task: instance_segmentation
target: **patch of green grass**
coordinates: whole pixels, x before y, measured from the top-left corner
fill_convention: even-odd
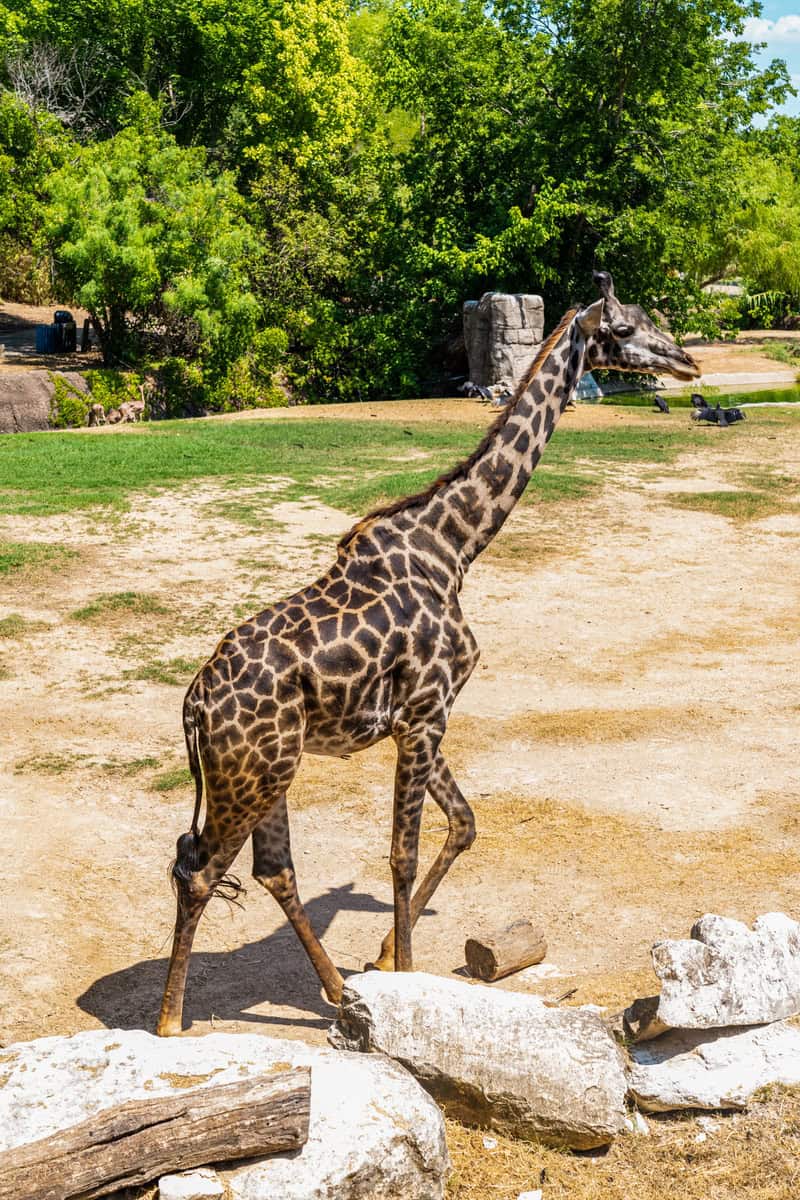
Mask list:
[[[800,369],[800,344],[795,341],[782,342],[770,340],[759,345],[756,349],[758,353],[773,360]]]
[[[152,790],[159,792],[167,792],[192,783],[193,779],[189,768],[184,766],[170,769],[154,777],[151,783]]]
[[[21,542],[0,541],[0,575],[8,574],[24,569],[45,566],[54,566],[76,556],[76,551],[57,543]]]
[[[345,420],[329,421],[304,420],[300,439],[296,422],[223,422],[191,421],[154,423],[137,432],[93,438],[58,433],[10,435],[0,438],[0,473],[6,485],[0,491],[0,511],[22,513],[55,513],[99,505],[124,506],[130,492],[212,478],[251,483],[268,476],[290,479],[280,498],[299,499],[310,494],[356,515],[379,502],[422,490],[443,470],[468,454],[478,442],[481,431],[462,426],[416,424],[406,428],[394,422]],[[676,427],[578,431],[561,427],[547,451],[547,463],[563,472],[558,498],[563,499],[569,476],[588,474],[578,460],[616,461],[629,460],[663,461],[688,441],[688,431]],[[263,524],[263,507],[232,502],[226,513]],[[427,455],[425,467],[411,468],[407,462],[391,461],[407,452],[410,444]],[[540,500],[552,491],[552,484],[533,482]],[[88,477],[94,482],[91,491],[84,484]],[[331,471],[337,463],[347,469]]]
[[[236,522],[250,530],[257,531],[283,528],[283,524],[274,518],[270,512],[270,505],[275,503],[275,492],[266,494],[263,498],[249,498],[214,501],[203,506],[203,514],[209,518],[220,517],[226,520]]]
[[[158,659],[143,663],[136,667],[123,672],[125,678],[140,681],[156,682],[172,686],[187,686],[201,665],[204,659],[193,660],[180,657],[176,657],[169,660],[162,660]]]
[[[44,753],[46,754],[33,755],[16,762],[14,766],[14,774],[25,774],[30,773],[54,776],[65,773],[80,764],[84,756],[72,754]]]
[[[124,778],[132,777],[142,772],[159,766],[159,759],[150,756],[128,760],[110,759],[100,764],[101,769],[108,775]]]
[[[121,613],[133,616],[146,616],[167,614],[171,610],[152,594],[127,591],[101,595],[89,604],[70,613],[72,619],[87,622],[100,620],[112,614]]]
[[[32,633],[48,627],[45,622],[31,620],[18,613],[12,613],[0,620],[0,639],[13,639]]]
[[[68,433],[17,434],[0,436],[0,513],[58,513],[104,505],[123,509],[133,491],[150,491],[215,478],[233,486],[252,485],[267,477],[286,480],[280,499],[318,499],[358,516],[379,503],[423,490],[437,475],[473,451],[481,431],[468,426],[411,424],[359,419],[356,405],[352,419],[288,421],[220,422],[203,420],[153,423],[131,432],[90,438]],[[696,430],[678,415],[655,422],[644,412],[641,418],[602,429],[578,430],[562,421],[545,455],[546,470],[536,471],[526,495],[528,503],[578,499],[599,485],[597,467],[623,462],[668,463],[680,452],[696,444]],[[252,508],[232,500],[228,512],[262,527],[267,501]],[[788,425],[787,409],[760,410],[759,424]],[[406,459],[410,447],[426,456],[423,467]],[[770,393],[754,393],[749,399],[770,399]],[[791,398],[791,390],[775,393],[780,398]],[[735,403],[744,397],[730,396],[725,403]]]
[[[715,491],[692,493],[671,493],[665,497],[673,506],[727,517],[737,521],[748,521],[774,515],[785,511],[785,505],[767,493],[758,491],[739,490],[735,491]]]

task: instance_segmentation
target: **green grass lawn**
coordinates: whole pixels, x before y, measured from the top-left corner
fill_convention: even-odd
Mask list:
[[[190,421],[156,423],[133,433],[92,436],[67,433],[17,434],[0,437],[0,513],[47,515],[101,506],[127,508],[131,494],[203,480],[229,481],[240,486],[278,475],[288,481],[280,497],[289,499],[308,494],[358,515],[379,502],[421,490],[440,472],[470,452],[480,438],[480,429],[442,425],[408,425],[372,420],[230,422]],[[684,418],[654,426],[651,422],[595,431],[574,431],[562,422],[525,497],[529,502],[577,498],[597,486],[603,465],[627,461],[666,462],[696,439]]]

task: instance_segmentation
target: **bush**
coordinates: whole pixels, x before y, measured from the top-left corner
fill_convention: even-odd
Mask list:
[[[51,402],[50,421],[51,426],[59,429],[84,426],[87,422],[89,409],[89,402],[86,396],[66,380],[63,376],[49,373],[50,378],[54,386],[54,394]]]
[[[209,407],[206,401],[207,388],[202,369],[198,363],[190,363],[180,357],[173,357],[154,365],[148,379],[149,384],[147,406],[148,414],[155,418],[171,418],[204,415]]]
[[[106,414],[112,408],[118,408],[122,403],[140,399],[141,375],[131,372],[122,372],[109,369],[96,369],[85,372],[85,376],[90,392],[91,403],[101,403]]]

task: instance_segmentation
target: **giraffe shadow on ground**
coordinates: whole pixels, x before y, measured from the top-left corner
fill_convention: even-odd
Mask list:
[[[230,951],[199,951],[192,954],[186,1000],[184,1027],[216,1018],[224,1022],[237,1021],[259,1025],[327,1028],[335,1011],[321,993],[319,980],[290,925],[285,923],[273,933]],[[110,1028],[133,1028],[154,1030],[169,963],[168,957],[146,960],[99,978],[76,999],[78,1006]],[[333,888],[307,902],[304,907],[318,935],[324,937],[338,911],[393,914],[393,906],[357,890],[352,883]],[[310,1016],[287,1016],[277,1013],[248,1011],[263,1004],[293,1008]],[[330,951],[343,976],[359,972],[363,965],[353,957],[349,971],[333,945]]]

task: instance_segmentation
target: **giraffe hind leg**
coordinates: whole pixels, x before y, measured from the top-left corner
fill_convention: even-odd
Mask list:
[[[285,793],[275,804],[268,815],[253,830],[253,876],[277,901],[301,942],[322,984],[328,999],[335,1004],[340,1003],[343,985],[343,979],[327,954],[315,933],[299,897],[291,851],[288,816]]]
[[[463,796],[442,754],[438,752],[428,783],[428,792],[448,818],[448,834],[445,844],[423,880],[412,897],[410,915],[412,929],[437,888],[457,857],[471,846],[475,838],[475,821],[471,808]],[[393,928],[383,940],[378,958],[367,966],[382,970],[394,970],[395,954],[395,932]]]

